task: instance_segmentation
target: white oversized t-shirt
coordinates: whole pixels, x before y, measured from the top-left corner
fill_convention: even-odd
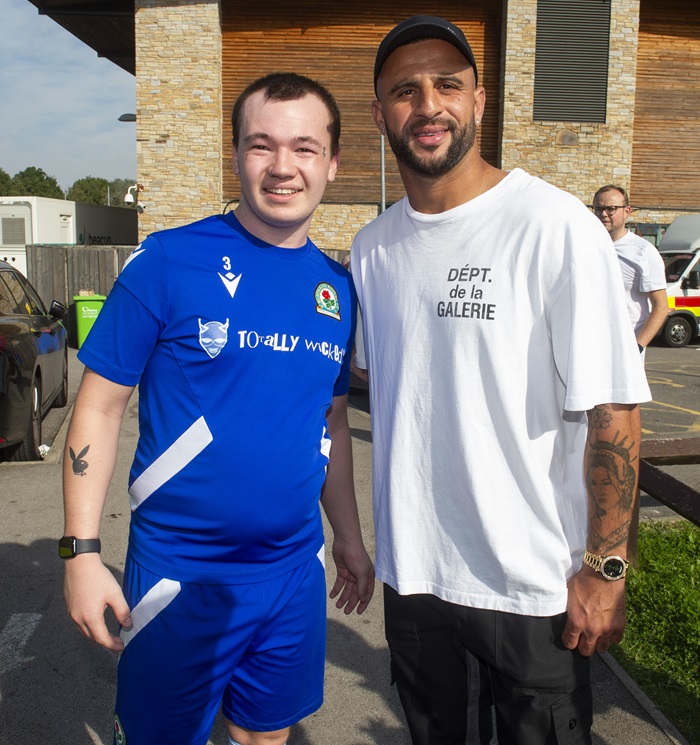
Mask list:
[[[627,296],[627,304],[630,320],[636,333],[642,328],[648,317],[651,309],[648,293],[659,290],[666,290],[666,283],[664,263],[656,247],[640,236],[628,231],[623,237],[614,242]]]
[[[370,377],[374,450],[373,473],[377,576],[403,594],[430,593],[462,605],[540,616],[562,613],[566,606],[566,580],[579,569],[587,532],[587,499],[582,478],[587,409],[604,402],[634,403],[651,398],[626,310],[615,252],[605,229],[580,201],[517,168],[491,190],[456,208],[437,215],[418,214],[403,199],[358,233],[352,248],[352,272],[364,318],[365,348]]]

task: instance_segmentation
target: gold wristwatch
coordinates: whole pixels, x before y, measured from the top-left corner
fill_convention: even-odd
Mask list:
[[[606,580],[615,581],[625,578],[630,563],[618,555],[605,556],[594,554],[586,550],[583,556],[583,562],[602,575]]]

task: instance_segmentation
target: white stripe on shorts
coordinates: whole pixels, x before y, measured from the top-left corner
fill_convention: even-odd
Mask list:
[[[133,625],[130,629],[122,629],[120,634],[125,646],[151,621],[172,602],[181,590],[180,582],[168,579],[162,579],[148,591],[140,601],[131,611],[131,617]]]

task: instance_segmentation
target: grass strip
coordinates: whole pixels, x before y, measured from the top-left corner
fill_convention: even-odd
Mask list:
[[[610,650],[619,663],[693,745],[700,745],[700,528],[684,521],[641,523],[639,531],[638,567],[629,571],[627,582],[627,625],[622,642]]]

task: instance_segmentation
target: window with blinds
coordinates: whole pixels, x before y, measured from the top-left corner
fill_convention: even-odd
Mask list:
[[[538,0],[534,97],[534,110],[533,117],[535,121],[586,122],[606,122],[606,114],[610,29],[610,0]]]

